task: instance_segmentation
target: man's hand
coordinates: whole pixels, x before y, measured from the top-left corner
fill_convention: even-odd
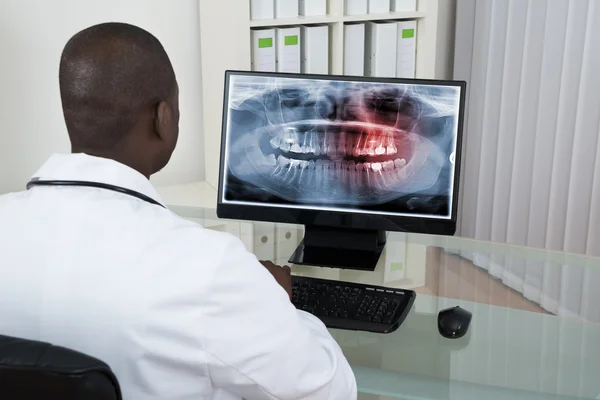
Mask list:
[[[289,296],[291,301],[292,295],[292,285],[291,270],[289,266],[279,266],[270,261],[259,261],[273,276],[278,283],[285,289]]]

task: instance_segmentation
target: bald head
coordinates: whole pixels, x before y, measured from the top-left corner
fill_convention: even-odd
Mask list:
[[[169,58],[160,42],[150,33],[140,28],[122,23],[105,23],[88,28],[78,33],[69,40],[62,53],[59,75],[61,98],[66,125],[73,148],[91,152],[107,152],[119,145],[136,129],[150,130],[158,127],[151,125],[157,116],[161,102],[172,100],[177,89],[175,75]],[[158,139],[162,136],[157,131]]]

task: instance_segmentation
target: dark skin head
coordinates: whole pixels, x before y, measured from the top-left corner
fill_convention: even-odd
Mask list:
[[[179,91],[173,68],[163,47],[155,37],[143,29],[131,25],[119,23],[107,23],[94,26],[79,32],[69,40],[62,53],[59,76],[62,107],[73,153],[82,153],[115,160],[136,170],[148,178],[166,166],[175,148],[178,139],[179,107],[178,103]]]

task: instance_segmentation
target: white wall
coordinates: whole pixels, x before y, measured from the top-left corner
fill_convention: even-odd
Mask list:
[[[60,54],[65,43],[77,31],[97,23],[112,21],[132,23],[149,31],[159,38],[170,55],[179,81],[181,97],[180,142],[169,165],[153,178],[154,183],[160,185],[175,184],[204,179],[204,148],[202,135],[199,18],[198,0],[181,0],[175,1],[157,0],[0,0],[0,193],[23,189],[27,180],[52,152],[69,152],[69,143],[61,111],[58,84],[58,69]]]
[[[205,170],[205,178],[208,184],[215,190],[218,185],[218,174],[220,154],[224,84],[224,74],[227,69],[249,70],[251,57],[250,52],[249,0],[242,0],[219,2],[212,0],[200,0],[200,34],[202,53],[202,70],[205,76],[202,82],[203,98],[207,99],[204,104],[204,111],[206,116],[204,120]],[[214,40],[217,35],[219,40]]]
[[[438,4],[438,19],[437,32],[436,55],[435,78],[440,79],[450,80],[454,78],[454,54],[455,42],[456,20],[456,0],[441,0]]]

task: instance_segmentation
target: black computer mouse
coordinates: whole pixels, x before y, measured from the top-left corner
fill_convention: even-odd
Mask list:
[[[468,330],[472,317],[472,313],[458,306],[446,309],[439,312],[438,317],[438,330],[441,335],[446,338],[455,339],[463,337]]]

